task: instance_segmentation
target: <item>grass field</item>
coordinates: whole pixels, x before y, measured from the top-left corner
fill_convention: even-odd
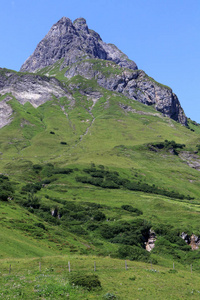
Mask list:
[[[127,261],[127,271],[125,268],[125,261],[114,259],[91,256],[76,256],[60,256],[28,259],[4,260],[0,261],[1,267],[0,269],[1,275],[0,279],[1,283],[0,294],[3,299],[39,299],[43,298],[54,299],[189,299],[199,299],[199,276],[189,268],[184,270],[178,265],[170,268],[141,263],[142,262],[133,262]],[[81,287],[70,285],[69,280],[69,273],[68,262],[70,262],[71,273],[97,274],[101,283],[101,288],[90,291]],[[96,265],[96,272],[94,272],[94,261]]]

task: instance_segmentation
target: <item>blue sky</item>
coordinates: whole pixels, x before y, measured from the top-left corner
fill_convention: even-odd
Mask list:
[[[73,20],[79,17],[84,17],[87,21],[88,27],[98,32],[105,42],[114,44],[137,63],[138,68],[143,70],[150,76],[159,82],[164,84],[170,86],[178,97],[187,116],[200,123],[200,94],[199,96],[200,78],[199,74],[200,66],[200,0],[105,0],[98,1],[92,0],[36,0],[32,1],[24,0],[1,0],[0,21],[0,36],[1,40],[0,55],[0,67],[4,67],[16,70],[19,70],[24,61],[30,56],[39,42],[47,33],[53,24],[57,22],[61,17],[65,16]]]

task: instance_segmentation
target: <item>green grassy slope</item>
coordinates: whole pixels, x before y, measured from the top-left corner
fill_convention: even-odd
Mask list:
[[[99,87],[95,80],[87,80],[79,76],[67,81],[64,77],[64,70],[59,71],[59,64],[42,72],[58,78],[70,90],[72,97],[71,101],[64,97],[60,99],[55,98],[36,108],[27,103],[23,106],[14,98],[9,102],[14,112],[12,122],[0,130],[0,173],[8,175],[14,190],[13,198],[6,201],[0,201],[0,219],[2,248],[0,246],[0,258],[9,264],[8,258],[21,258],[42,257],[68,254],[67,261],[74,252],[81,261],[84,254],[99,256],[94,258],[102,265],[104,261],[103,257],[110,256],[111,264],[121,264],[121,262],[113,259],[117,257],[134,260],[143,260],[148,264],[130,262],[137,271],[134,291],[136,298],[155,299],[162,299],[174,280],[176,280],[176,287],[183,292],[179,294],[173,289],[172,300],[199,294],[196,279],[200,271],[199,250],[193,252],[178,236],[182,232],[199,235],[200,189],[199,171],[191,167],[179,155],[184,152],[199,156],[200,126],[190,120],[187,128],[166,117],[150,107]],[[119,299],[131,299],[132,281],[128,279],[136,275],[134,271],[131,275],[113,270],[99,274],[103,287],[103,291],[91,293],[84,291],[84,296],[92,299],[100,299],[109,291],[127,297]],[[157,245],[150,255],[145,254],[143,237],[150,227],[157,232]],[[65,295],[70,294],[72,299],[82,299],[82,289],[73,290],[70,285],[64,290],[62,283],[60,288]],[[160,294],[151,286],[147,286],[146,278],[153,283],[159,274]],[[176,275],[168,273],[174,260],[181,270]],[[147,271],[150,261],[157,264],[158,272]],[[165,140],[174,141],[174,145],[185,145],[177,148],[170,148]],[[115,286],[111,278],[116,276],[116,271],[119,278],[119,288]],[[55,284],[58,277],[48,275],[49,284]],[[191,263],[195,265],[193,269],[193,283],[189,272]],[[134,211],[125,210],[122,205],[130,205]],[[52,217],[51,210],[56,210],[60,216]],[[26,278],[31,282],[36,275],[35,273]],[[137,257],[133,257],[133,251],[140,251]],[[38,297],[37,292],[32,292],[32,297]],[[98,92],[98,101],[92,92]],[[7,275],[8,284],[13,277]],[[129,188],[134,183],[138,188]],[[15,289],[8,297],[15,295]],[[19,278],[15,277],[16,285]],[[60,257],[54,260],[58,263]],[[6,293],[3,288],[0,293]],[[55,295],[52,291],[52,300]],[[89,259],[84,257],[87,263]],[[163,148],[158,145],[164,144]]]

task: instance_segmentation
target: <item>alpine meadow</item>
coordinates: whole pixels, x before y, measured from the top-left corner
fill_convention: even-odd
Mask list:
[[[97,32],[89,29],[85,19],[79,18],[73,21],[63,16],[39,43],[33,53],[24,63],[19,72],[4,68],[0,69],[0,230],[0,299],[190,299],[198,299],[200,295],[200,227],[199,223],[200,209],[200,125],[186,116],[179,100],[170,87],[155,81],[114,45],[105,43]]]

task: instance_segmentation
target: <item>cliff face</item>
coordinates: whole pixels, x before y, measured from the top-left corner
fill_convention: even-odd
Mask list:
[[[147,105],[154,105],[155,109],[163,113],[163,115],[171,118],[185,125],[187,124],[187,119],[185,115],[177,97],[170,88],[160,84],[151,78],[146,75],[144,71],[138,70],[132,70],[120,67],[111,62],[97,61],[86,60],[78,64],[73,64],[67,71],[65,75],[69,79],[77,75],[80,75],[86,79],[90,79],[95,78],[98,84],[103,87],[109,90],[115,91],[123,94],[130,99],[135,100]]]
[[[36,107],[51,99],[53,94],[57,98],[65,96],[70,98],[70,94],[63,86],[60,81],[54,78],[55,74],[49,76],[48,71],[45,76],[40,76],[39,73],[45,74],[45,67],[50,67],[54,68],[55,64],[59,61],[59,69],[57,73],[67,66],[65,74],[66,80],[78,75],[88,79],[95,79],[98,85],[106,89],[120,93],[130,99],[135,100],[147,105],[152,105],[158,111],[178,122],[187,126],[187,119],[177,97],[170,88],[158,83],[147,75],[144,71],[138,70],[137,65],[132,61],[114,45],[104,43],[98,33],[88,28],[85,19],[81,18],[77,19],[72,23],[70,19],[63,17],[53,26],[45,37],[38,45],[33,53],[26,61],[21,68],[22,73],[6,72],[1,70],[0,75],[0,94],[3,95],[10,93],[22,104],[28,101]],[[23,72],[38,73],[36,74],[27,74]],[[79,91],[84,95],[85,91]],[[4,101],[6,106],[8,101]]]

